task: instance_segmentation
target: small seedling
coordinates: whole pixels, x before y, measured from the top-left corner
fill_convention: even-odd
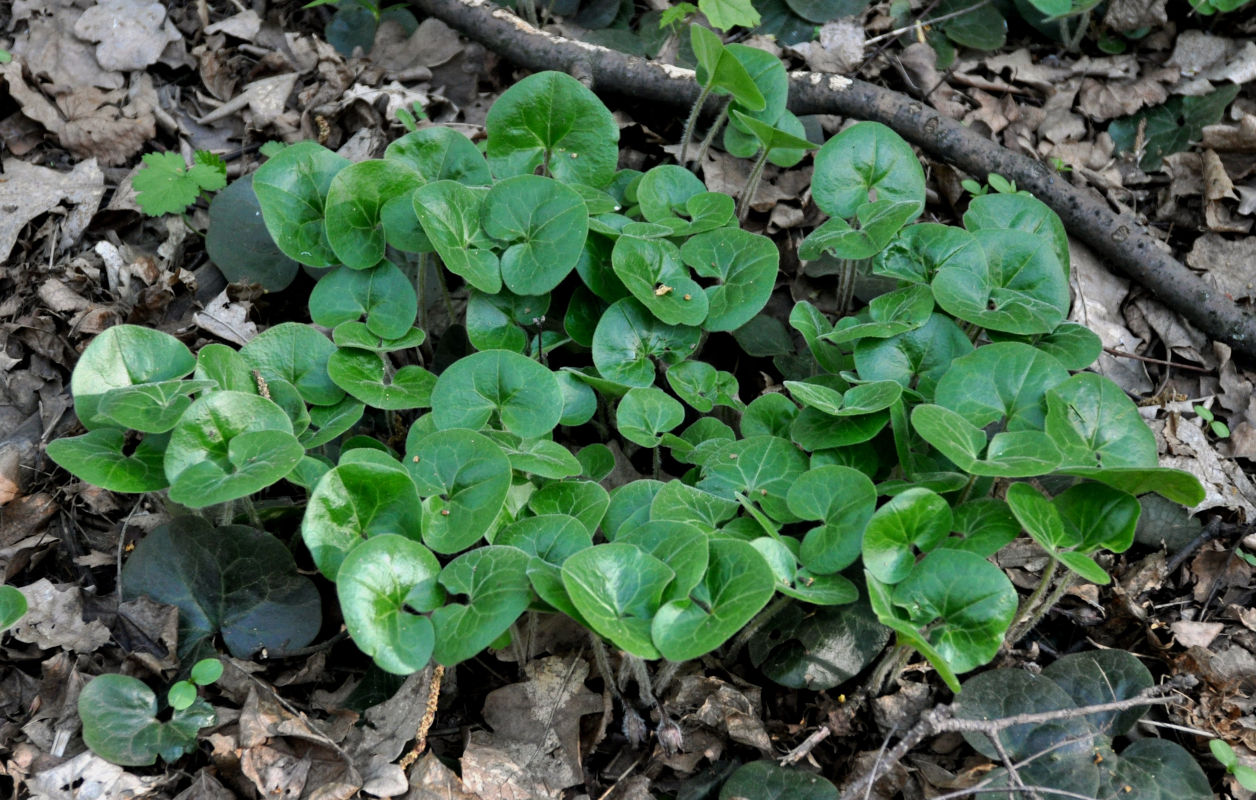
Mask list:
[[[1216,437],[1222,439],[1230,437],[1230,430],[1224,423],[1216,419],[1212,411],[1206,407],[1195,403],[1192,410],[1205,422]]]
[[[1250,767],[1238,763],[1237,755],[1229,744],[1221,739],[1212,739],[1209,743],[1212,754],[1218,760],[1243,788],[1249,791],[1256,791],[1256,771]]]
[[[398,119],[407,132],[411,132],[417,130],[418,126],[418,120],[427,121],[428,117],[420,102],[416,101],[412,103],[412,110],[400,107],[396,111]]]
[[[178,710],[183,710],[191,706],[198,696],[197,687],[211,684],[220,678],[224,669],[221,661],[216,658],[207,658],[199,661],[193,666],[188,680],[178,681],[170,687],[167,697],[171,708]]]
[[[145,166],[135,174],[132,183],[137,193],[136,200],[143,211],[150,216],[159,216],[167,214],[181,214],[205,192],[216,191],[226,186],[226,165],[218,155],[204,150],[197,150],[190,168],[180,154],[171,152],[146,154],[141,158]]]
[[[27,612],[27,602],[24,594],[15,587],[6,585],[0,585],[0,633],[16,623]]]

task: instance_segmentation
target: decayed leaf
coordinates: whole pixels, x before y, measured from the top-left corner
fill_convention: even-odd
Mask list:
[[[1184,647],[1198,646],[1206,648],[1224,629],[1224,624],[1219,622],[1200,622],[1183,620],[1172,623],[1170,627],[1178,643]]]
[[[262,20],[254,9],[248,9],[208,26],[205,30],[206,36],[221,32],[246,41],[253,41],[260,29]]]
[[[1103,21],[1106,26],[1117,32],[1127,32],[1149,27],[1156,28],[1167,22],[1166,0],[1113,0],[1109,4]]]
[[[49,10],[50,3],[39,0],[36,5],[41,13],[30,16],[28,31],[14,40],[11,50],[15,58],[14,64],[22,61],[31,75],[47,76],[55,90],[66,91],[76,87],[94,86],[108,90],[118,89],[126,85],[122,72],[102,69],[95,56],[95,46],[75,36],[73,29],[82,12],[71,3],[55,4],[61,6]]]
[[[63,223],[63,237],[60,246],[76,241],[96,211],[104,193],[104,176],[96,162],[89,160],[78,163],[70,173],[64,173],[16,159],[6,159],[3,164],[5,181],[0,182],[0,263],[6,261],[23,227],[33,219],[66,203],[73,206]]]
[[[420,758],[413,768],[409,780],[411,789],[406,800],[425,800],[425,798],[442,798],[442,800],[482,800],[479,796],[467,791],[458,775],[429,751]]]
[[[122,767],[109,763],[87,749],[74,758],[39,773],[30,781],[27,787],[33,796],[47,800],[74,800],[85,797],[142,797],[150,795],[175,778],[174,774],[167,775],[141,776],[125,771]]]
[[[107,628],[98,620],[84,621],[82,600],[78,586],[57,587],[45,578],[33,584],[19,588],[28,602],[28,612],[11,630],[13,636],[20,641],[33,643],[43,649],[60,648],[84,653],[96,650],[109,640],[110,634]]]
[[[1161,466],[1186,470],[1200,480],[1206,491],[1205,501],[1192,508],[1193,512],[1218,507],[1243,511],[1249,519],[1256,515],[1256,488],[1234,461],[1220,458],[1200,427],[1174,414],[1165,426],[1164,434],[1173,454],[1161,457]]]
[[[1119,310],[1128,294],[1128,282],[1116,276],[1084,245],[1070,238],[1069,248],[1072,267],[1070,275],[1075,300],[1068,319],[1083,324],[1099,335],[1104,346],[1127,353],[1136,353],[1143,341],[1127,328]],[[1096,370],[1135,396],[1141,396],[1152,392],[1153,386],[1144,363],[1133,359],[1119,358],[1105,352],[1100,354]]]
[[[168,44],[182,39],[181,34],[166,17],[166,10],[162,3],[140,0],[100,0],[97,4],[86,10],[74,25],[74,33],[81,38],[100,43],[96,50],[96,57],[102,68],[110,70],[141,70],[157,61]]]
[[[690,709],[681,718],[681,723],[685,728],[695,723],[725,734],[733,741],[759,749],[766,755],[772,752],[772,746],[762,722],[758,689],[742,690],[717,678],[696,675],[681,678],[673,695],[669,695],[666,707],[670,710]],[[692,752],[690,744],[686,742],[684,749]]]
[[[529,680],[495,690],[485,699],[484,716],[493,733],[474,733],[462,759],[463,780],[466,787],[484,797],[509,798],[559,797],[564,789],[583,780],[579,748],[579,729],[581,716],[602,712],[602,699],[583,687],[589,665],[582,660],[553,656],[532,661],[524,668]]]
[[[1239,302],[1256,297],[1256,275],[1251,266],[1256,263],[1256,239],[1246,237],[1234,239],[1225,238],[1215,233],[1207,233],[1198,238],[1186,258],[1187,264],[1196,270],[1204,270],[1204,279],[1219,291]]]
[[[851,17],[842,17],[820,25],[819,34],[816,40],[793,45],[791,48],[805,59],[810,69],[814,71],[845,74],[855,69],[863,59],[865,34],[862,23]]]
[[[1083,80],[1078,97],[1078,109],[1095,121],[1104,121],[1133,114],[1143,108],[1159,105],[1169,99],[1166,85],[1177,79],[1176,69],[1160,69],[1128,81],[1100,80],[1089,77]]]
[[[248,319],[248,314],[251,304],[245,301],[231,302],[225,288],[201,311],[193,313],[193,320],[198,327],[215,336],[242,346],[258,334],[257,325]]]

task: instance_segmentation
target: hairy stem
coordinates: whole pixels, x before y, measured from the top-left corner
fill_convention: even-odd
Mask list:
[[[748,213],[766,164],[769,150],[764,148],[751,171],[741,195],[737,215],[739,222],[743,222]]]
[[[692,139],[700,112],[712,89],[712,85],[708,83],[702,87],[700,92],[690,111],[682,135],[678,160],[681,166],[685,166],[687,162],[687,152]]]
[[[724,103],[717,117],[706,135],[700,144],[698,151],[694,159],[695,164],[701,165],[705,156],[713,142],[714,138],[723,128],[729,116],[729,110],[731,103],[731,99]]]

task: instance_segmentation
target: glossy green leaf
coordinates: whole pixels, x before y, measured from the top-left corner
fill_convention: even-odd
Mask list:
[[[443,601],[443,593],[436,582],[441,569],[435,556],[418,542],[400,535],[385,533],[357,544],[344,559],[336,581],[337,595],[348,632],[359,649],[373,658],[378,667],[388,672],[404,675],[422,669],[431,658],[435,640],[431,619],[406,609],[423,612],[431,610]]]
[[[683,361],[670,367],[666,373],[668,385],[683,401],[700,413],[707,413],[714,408],[717,398],[717,382],[720,378],[721,373],[708,363],[700,361]]]
[[[677,218],[687,211],[687,201],[706,192],[706,185],[689,170],[677,165],[662,164],[652,168],[642,175],[636,190],[641,213],[645,220],[658,223]]]
[[[600,485],[591,481],[580,481],[573,480],[550,482],[541,487],[528,501],[528,507],[535,514],[542,515],[563,514],[572,516],[579,520],[591,536],[597,531],[609,505],[609,493]]]
[[[308,449],[316,448],[333,440],[347,431],[361,418],[364,412],[364,404],[350,397],[346,397],[334,406],[314,406],[309,409],[310,425],[298,438],[302,445]]]
[[[1125,552],[1133,542],[1141,507],[1136,498],[1126,492],[1099,483],[1085,482],[1071,487],[1056,496],[1052,502],[1059,513],[1070,542],[1077,542],[1071,545],[1085,554],[1104,549],[1117,553]]]
[[[1063,454],[1065,467],[1154,468],[1159,463],[1154,435],[1144,422],[1135,405],[1121,389],[1109,379],[1092,373],[1079,373],[1051,387],[1046,396],[1047,409],[1045,427]]]
[[[838,259],[858,260],[871,258],[884,249],[898,231],[909,221],[919,215],[921,205],[914,201],[885,199],[858,205],[853,216],[858,219],[859,227],[854,227],[842,217],[833,217],[825,222],[806,237],[799,246],[798,255],[802,260],[815,260],[826,254]]]
[[[561,183],[534,175],[520,175],[497,182],[484,198],[481,217],[484,232],[505,245],[500,262],[502,279],[507,288],[519,295],[540,295],[554,289],[574,267],[581,255],[587,234],[588,211],[578,193]]]
[[[700,526],[678,521],[655,519],[634,527],[618,536],[615,543],[630,544],[665,563],[675,574],[673,581],[669,584],[663,598],[665,602],[684,599],[701,581],[709,563],[708,533]]]
[[[680,256],[699,276],[715,280],[715,285],[705,288],[709,309],[703,328],[712,331],[731,331],[742,327],[764,308],[775,284],[779,263],[779,252],[772,241],[763,236],[739,229],[728,229],[697,234],[688,239],[680,250]]]
[[[309,304],[311,319],[317,324],[332,328],[346,322],[357,321],[365,314],[367,329],[372,333],[387,340],[403,336],[412,329],[417,313],[417,299],[412,285],[400,269],[390,262],[385,261],[366,269],[337,268],[323,277],[310,293]]]
[[[0,585],[0,633],[9,628],[24,616],[27,610],[27,602],[24,594],[15,587],[7,585]]]
[[[807,531],[799,551],[799,560],[810,572],[820,575],[838,572],[853,563],[860,555],[864,529],[874,513],[877,493],[872,481],[862,473],[848,467],[834,465],[812,468],[797,478],[788,490],[786,499],[791,512],[801,519],[818,521],[824,524]]]
[[[654,659],[661,656],[651,637],[651,623],[662,602],[664,591],[676,575],[666,564],[633,545],[613,542],[583,550],[572,555],[562,566],[562,581],[573,603],[594,631],[607,638],[618,647],[643,658]]]
[[[917,329],[928,321],[934,309],[933,296],[928,287],[917,284],[880,295],[869,302],[867,321],[832,331],[820,338],[835,344],[867,338],[887,338]]]
[[[735,498],[739,493],[760,506],[768,515],[781,522],[795,521],[796,517],[789,509],[785,499],[790,487],[807,469],[806,460],[802,453],[787,440],[771,436],[756,436],[727,444],[717,450],[703,469],[703,477],[697,487],[726,498]]]
[[[691,44],[699,68],[697,78],[700,84],[717,94],[732,94],[740,104],[752,110],[762,110],[765,105],[765,100],[740,60],[724,46],[719,36],[703,26],[695,24],[690,26]]]
[[[563,411],[558,424],[566,426],[579,426],[589,421],[596,414],[598,406],[597,395],[588,384],[566,371],[554,372],[563,396]]]
[[[908,144],[888,127],[876,122],[858,122],[830,139],[817,153],[812,184],[813,197],[818,207],[831,216],[849,219],[855,216],[858,208],[866,203],[886,200],[915,203],[922,210],[924,202],[924,175],[918,159]]]
[[[938,405],[922,404],[913,409],[911,417],[912,426],[918,434],[961,469],[976,475],[996,477],[1025,477],[1047,474],[1059,465],[1059,455],[1051,439],[1040,431],[1029,430],[997,433],[990,442],[988,451],[985,432],[969,422],[959,413]]]
[[[669,660],[680,661],[696,658],[718,647],[734,635],[762,609],[774,593],[774,580],[771,569],[761,555],[749,543],[725,539],[714,539],[709,544],[709,565],[700,584],[690,591],[687,598],[670,601],[658,609],[651,626],[653,641],[659,652]]]
[[[612,262],[615,273],[636,299],[642,303],[656,318],[668,325],[699,325],[706,319],[708,312],[708,298],[701,288],[689,275],[678,248],[670,242],[662,239],[645,239],[632,236],[621,236],[615,243],[612,253]]]
[[[771,53],[759,48],[739,43],[725,44],[725,50],[740,62],[764,99],[762,109],[743,102],[734,94],[730,106],[756,119],[770,124],[775,123],[785,114],[789,88],[789,79],[784,65],[780,59]],[[741,123],[731,118],[726,131],[737,128]]]
[[[748,651],[752,663],[774,682],[790,688],[820,691],[831,689],[856,676],[875,660],[889,639],[889,629],[880,624],[864,601],[834,608],[805,609],[797,604],[791,604],[777,613],[768,625],[758,631],[750,640]]]
[[[1130,493],[1136,496],[1150,492],[1154,492],[1171,501],[1189,506],[1199,505],[1205,498],[1205,491],[1199,480],[1186,471],[1166,468],[1080,467],[1067,467],[1057,471],[1063,474],[1087,478]]]
[[[975,261],[953,262],[939,269],[931,284],[936,301],[940,307],[957,318],[993,330],[1017,334],[1038,334],[1052,332],[1064,319],[1069,307],[1068,280],[1049,239],[1015,229],[982,229],[974,232],[974,237],[986,254],[985,270]]]
[[[287,147],[260,167],[254,175],[253,185],[267,229],[280,250],[290,258],[302,264],[315,267],[335,266],[340,261],[331,247],[324,224],[324,207],[332,181],[337,173],[349,166],[351,162],[314,142],[300,142]]]
[[[798,407],[782,393],[766,393],[748,404],[742,416],[740,426],[742,436],[746,438],[761,435],[769,435],[788,439],[790,425],[798,413]]]
[[[915,488],[901,493],[876,510],[865,526],[862,545],[863,560],[866,570],[879,581],[889,584],[899,583],[908,576],[916,562],[916,550],[927,553],[936,547],[950,532],[953,519],[950,507],[942,497],[927,489]]]
[[[423,542],[437,553],[455,553],[473,545],[491,531],[504,505],[511,481],[511,465],[506,455],[492,439],[472,431],[455,429],[430,433],[407,448],[403,463],[417,485],[419,494],[428,499],[423,512]]]
[[[76,413],[85,428],[116,427],[119,423],[101,412],[100,404],[109,393],[144,384],[161,383],[179,379],[193,371],[196,361],[186,346],[169,334],[150,328],[132,325],[115,325],[96,336],[80,356],[71,377],[70,389],[74,397]]]
[[[662,485],[657,491],[649,505],[649,520],[654,521],[662,520],[688,523],[711,530],[735,516],[740,507],[737,502],[688,485],[678,480],[672,480]]]
[[[975,553],[939,547],[919,562],[893,591],[893,602],[907,610],[912,621],[923,627],[940,618],[941,622],[928,630],[927,638],[956,673],[966,672],[993,660],[1003,642],[1003,636],[1015,617],[1019,595],[1002,570]]]
[[[1100,765],[1103,777],[1098,795],[1120,797],[1124,795],[1152,800],[1208,800],[1214,797],[1209,780],[1190,753],[1179,745],[1166,740],[1151,738],[1133,742],[1121,752],[1119,759],[1106,770]]]
[[[336,580],[343,560],[363,538],[386,533],[399,534],[417,542],[421,532],[421,509],[419,495],[408,472],[389,457],[385,455],[382,460],[342,463],[324,474],[311,493],[301,525],[302,537],[317,567],[330,579]]]
[[[1054,661],[1043,670],[1042,674],[1051,679],[1069,695],[1077,706],[1089,706],[1130,699],[1155,685],[1152,675],[1135,655],[1121,649],[1109,649],[1068,654]],[[1149,706],[1135,707],[1122,710],[1095,713],[1086,717],[1087,722],[1099,733],[1109,736],[1124,735],[1147,711]]]
[[[970,232],[957,227],[935,223],[921,223],[903,228],[891,243],[875,257],[872,267],[873,274],[914,283],[930,284],[940,269],[946,268],[959,269],[977,274],[988,273],[985,252]]]
[[[970,423],[979,428],[1000,420],[1006,420],[1005,428],[1010,431],[1043,428],[1046,414],[1047,391],[1069,380],[1067,370],[1052,357],[1027,345],[1013,342],[986,345],[968,355],[955,359],[936,387],[935,402],[958,413]]]
[[[503,634],[528,607],[532,594],[527,572],[529,556],[517,548],[501,546],[486,546],[465,553],[451,561],[440,573],[439,583],[451,596],[466,595],[466,603],[454,602],[437,609],[430,614],[435,631],[434,659],[440,664],[451,666],[474,656]]]
[[[814,409],[830,416],[837,416],[841,411],[844,398],[841,392],[820,384],[796,381],[785,381],[784,386],[793,398],[807,408]]]
[[[206,395],[192,404],[171,433],[163,459],[164,472],[171,484],[170,499],[195,509],[252,494],[283,478],[304,455],[304,449],[292,433],[292,423],[282,409],[274,403],[259,396],[236,392],[223,391]]]
[[[469,186],[489,186],[493,182],[486,160],[474,143],[461,133],[451,128],[440,126],[432,126],[413,131],[390,143],[384,153],[385,162],[394,161],[402,164],[420,175],[424,182],[451,180]]]
[[[525,77],[502,93],[490,109],[485,122],[488,135],[487,152],[492,172],[500,178],[518,175],[531,175],[539,165],[560,181],[604,187],[614,178],[618,157],[619,129],[608,109],[589,89],[567,74],[548,71]]]
[[[81,691],[78,698],[78,711],[83,725],[82,734],[84,742],[95,754],[112,763],[124,766],[145,766],[153,764],[159,755],[169,763],[195,750],[199,729],[215,724],[214,710],[205,700],[197,699],[184,709],[174,711],[168,721],[159,721],[157,695],[139,679],[121,674],[96,675]]]
[[[663,482],[647,479],[641,479],[619,486],[611,492],[611,501],[603,521],[603,531],[608,541],[614,541],[621,531],[631,530],[633,526],[644,523],[651,518],[651,507],[654,500],[664,486]]]
[[[333,341],[339,348],[353,348],[381,353],[394,352],[418,347],[426,340],[426,334],[421,328],[411,327],[399,336],[391,338],[383,337],[373,332],[364,322],[349,321],[338,324],[333,331]]]
[[[184,658],[218,634],[234,656],[246,659],[263,648],[273,656],[306,646],[321,627],[321,605],[317,589],[309,578],[299,574],[295,563],[284,542],[262,531],[243,526],[214,526],[198,517],[179,517],[157,528],[140,541],[124,565],[121,576],[122,593],[125,600],[144,595],[179,608],[179,652]]]
[[[789,324],[802,335],[812,355],[823,370],[835,374],[849,368],[849,356],[827,339],[834,329],[833,324],[810,302],[804,300],[796,303],[790,313]]]
[[[1103,346],[1100,337],[1088,328],[1077,323],[1067,322],[1060,324],[1052,333],[1034,337],[1020,337],[991,331],[987,333],[993,341],[1024,341],[1053,356],[1064,366],[1071,371],[1082,370],[1094,363],[1101,353]]]
[[[835,422],[834,417],[813,408],[803,408],[791,424],[789,435],[794,444],[810,452],[823,449],[848,446],[869,441],[885,427],[888,421],[888,413],[878,413],[855,416],[844,416]]]
[[[355,398],[372,407],[387,410],[403,410],[430,406],[433,389],[437,379],[431,372],[417,365],[408,365],[393,371],[383,354],[352,348],[338,348],[328,359],[328,373],[338,386]]]
[[[582,448],[575,454],[582,467],[582,476],[594,481],[601,481],[613,471],[615,466],[615,456],[609,448],[600,443],[593,443]]]
[[[476,353],[458,360],[440,375],[431,393],[432,414],[438,427],[443,429],[458,428],[478,429],[488,424],[499,424],[522,437],[534,437],[546,434],[558,424],[563,408],[563,398],[557,380],[549,369],[517,353],[501,350],[490,350]]]
[[[633,298],[625,298],[612,304],[599,321],[594,334],[592,352],[593,362],[603,378],[632,386],[645,388],[653,384],[655,373],[654,358],[665,364],[675,364],[687,358],[696,347],[700,334],[698,328],[665,324],[653,316],[646,308]]]
[[[324,221],[328,243],[340,262],[353,269],[367,269],[383,260],[386,244],[382,213],[385,203],[396,198],[406,200],[411,192],[424,182],[421,176],[398,162],[372,159],[349,165],[338,171],[331,181],[325,201]]]
[[[549,308],[550,298],[548,294],[537,296],[521,296],[505,290],[492,295],[472,288],[468,295],[466,310],[466,324],[468,339],[477,350],[499,349],[522,353],[526,350],[531,333],[539,328]]]
[[[512,469],[521,473],[529,473],[538,477],[554,480],[558,480],[579,475],[582,470],[582,465],[566,446],[548,439],[521,439],[512,435],[493,432],[492,436],[498,443],[509,458]]]
[[[502,528],[494,537],[494,544],[515,547],[554,566],[561,566],[571,555],[592,545],[592,535],[587,527],[576,517],[562,513],[544,513],[537,516],[523,518]]]
[[[1073,698],[1046,675],[1037,675],[1021,669],[997,669],[978,674],[965,681],[954,704],[956,717],[963,719],[994,719],[1028,713],[1050,712],[1076,707]],[[1076,753],[1091,754],[1095,735],[1085,720],[1064,720],[1011,726],[996,734],[1009,756],[1018,761],[1053,747],[1061,755]],[[998,759],[999,755],[992,741],[983,733],[965,733],[964,737],[978,752],[989,758]]]
[[[491,249],[493,243],[481,229],[480,217],[487,190],[479,187],[471,188],[452,180],[442,180],[426,184],[412,191],[412,200],[415,213],[429,239],[447,269],[460,276],[477,289],[490,293],[500,291],[502,284],[501,271],[498,257]]]
[[[1043,202],[1027,194],[997,192],[975,197],[971,200],[963,218],[964,226],[970,231],[1002,229],[1024,231],[1050,243],[1058,259],[1059,265],[1066,279],[1069,271],[1069,254],[1067,233],[1058,215]]]
[[[46,452],[51,459],[81,480],[109,491],[135,493],[159,490],[169,485],[163,466],[165,448],[169,437],[165,435],[150,435],[143,438],[131,453],[127,453],[126,433],[116,428],[100,428],[79,436],[53,440],[46,445]]]
[[[336,348],[324,335],[305,324],[286,322],[269,328],[249,341],[239,352],[250,368],[258,371],[264,380],[285,380],[294,385],[310,405],[331,406],[341,401],[345,393],[331,379],[327,372],[327,361]]]
[[[661,441],[659,434],[672,430],[684,420],[684,407],[676,400],[658,388],[631,388],[623,397],[616,409],[616,427],[625,438],[644,447],[657,447]]]
[[[906,388],[912,388],[927,399],[932,399],[939,381],[957,358],[973,352],[974,348],[971,342],[954,321],[942,314],[934,313],[922,327],[884,339],[864,338],[857,343],[854,353],[855,367],[863,380],[894,380]]]

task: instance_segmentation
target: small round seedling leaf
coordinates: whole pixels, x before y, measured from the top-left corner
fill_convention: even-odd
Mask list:
[[[383,354],[352,348],[338,348],[328,359],[328,374],[337,384],[354,398],[372,407],[385,410],[406,410],[430,406],[437,377],[424,368],[416,365],[403,366],[391,374]]]
[[[858,122],[829,140],[816,154],[812,190],[816,205],[832,216],[849,219],[854,217],[859,206],[871,201],[886,200],[916,203],[919,211],[924,206],[924,173],[916,156],[909,145],[890,128],[875,122]]]
[[[419,494],[408,472],[386,455],[382,460],[358,461],[341,464],[323,475],[311,493],[301,525],[302,536],[316,566],[330,579],[336,580],[342,561],[363,538],[386,533],[399,534],[413,540],[419,540],[421,510]]]
[[[246,659],[264,648],[274,656],[309,644],[321,626],[321,604],[314,582],[298,573],[295,562],[284,544],[268,533],[244,526],[215,527],[198,517],[181,517],[159,527],[139,542],[124,566],[121,577],[123,598],[128,600],[143,595],[179,608],[179,653],[184,658],[219,633],[231,654]]]
[[[452,602],[432,612],[431,620],[435,630],[434,658],[440,664],[451,666],[474,656],[501,636],[527,608],[532,596],[531,584],[527,574],[529,556],[520,549],[502,546],[486,546],[468,552],[454,559],[440,573],[440,585],[452,596],[465,596],[465,602]]]
[[[52,460],[80,479],[108,491],[138,493],[159,490],[169,485],[163,466],[165,448],[169,438],[167,435],[147,435],[128,455],[125,432],[116,428],[99,428],[77,437],[57,439],[48,443],[45,451]]]
[[[491,294],[472,289],[469,293],[466,309],[466,321],[467,335],[473,347],[479,350],[499,349],[522,353],[527,349],[530,333],[536,331],[544,320],[550,304],[550,295],[530,296],[516,295],[508,291]]]
[[[916,562],[916,550],[928,552],[937,546],[950,532],[953,519],[950,507],[941,496],[927,489],[912,488],[894,497],[875,512],[865,526],[862,545],[863,559],[866,570],[879,581],[888,584],[898,583],[908,576]]]
[[[511,482],[511,465],[505,453],[492,439],[469,430],[449,430],[430,433],[408,447],[403,462],[417,485],[420,495],[431,500],[424,510],[423,542],[436,552],[445,554],[458,552],[474,544],[491,531],[504,505]]]
[[[345,558],[336,581],[337,594],[347,629],[357,647],[374,659],[376,665],[387,672],[404,675],[422,669],[431,657],[435,640],[431,619],[413,612],[426,612],[443,602],[444,594],[436,582],[442,568],[435,556],[418,542],[395,534],[382,534],[357,544]]]
[[[664,591],[676,575],[666,564],[637,547],[626,543],[613,542],[583,550],[572,555],[562,566],[562,581],[572,602],[593,630],[608,639],[618,647],[643,658],[655,659],[661,657],[651,637],[651,622],[662,603]]]
[[[189,681],[179,681],[172,685],[167,694],[167,701],[172,709],[176,711],[186,709],[194,702],[197,697],[197,693],[196,686]]]
[[[24,594],[14,586],[0,585],[0,633],[13,625],[24,616],[27,610],[27,602]]]
[[[215,657],[199,659],[190,672],[190,681],[199,686],[206,686],[215,682],[222,676],[224,668],[221,660]]]
[[[969,671],[988,662],[996,655],[1017,611],[1018,597],[1015,587],[1000,569],[976,554],[947,548],[940,548],[927,555],[893,591],[893,602],[907,609],[913,622],[922,627],[941,619],[927,634],[928,639],[956,674]]]
[[[1067,467],[1136,468],[1155,468],[1158,463],[1157,449],[1154,435],[1139,413],[1137,408],[1121,388],[1109,379],[1092,373],[1079,373],[1051,387],[1046,396],[1045,428],[1063,454],[1063,464]]]
[[[403,336],[412,329],[417,313],[417,297],[411,283],[397,266],[386,260],[366,269],[337,268],[323,277],[310,293],[309,306],[312,320],[319,325],[334,328],[343,323],[358,320],[365,315],[367,329],[372,333],[387,340]]]
[[[1028,345],[1015,342],[1005,342],[985,346],[968,355],[955,359],[937,386],[934,402],[957,413],[978,429],[1000,420],[1005,420],[1005,430],[1041,430],[1045,420],[1047,391],[1069,379],[1068,372],[1051,356]]]
[[[205,249],[211,260],[231,283],[258,283],[271,292],[280,291],[288,286],[296,276],[298,264],[283,253],[275,243],[267,229],[261,214],[260,205],[253,188],[253,174],[248,174],[234,181],[216,194],[209,206],[209,226],[205,236]]]
[[[728,539],[712,539],[709,545],[709,564],[701,582],[682,599],[672,600],[658,609],[651,626],[653,642],[663,656],[675,662],[696,658],[717,648],[739,631],[764,607],[775,591],[775,580],[771,568],[761,554],[750,543]]]
[[[325,202],[324,221],[329,245],[341,263],[355,269],[365,269],[376,265],[383,258],[387,242],[385,234],[382,213],[385,204],[394,200],[405,200],[411,192],[425,182],[422,177],[399,162],[372,159],[352,164],[338,171],[331,181]]]
[[[402,164],[420,175],[425,183],[443,180],[451,180],[469,186],[489,186],[493,182],[486,160],[475,144],[460,132],[443,126],[432,126],[411,132],[389,144],[384,153],[384,159]]]
[[[441,180],[420,186],[412,194],[413,209],[427,236],[447,269],[463,278],[478,290],[494,294],[501,289],[502,281],[498,255],[491,250],[492,242],[481,229],[480,215],[487,189],[468,187],[455,181]]]
[[[618,158],[619,129],[606,106],[585,86],[567,74],[548,71],[532,75],[517,82],[499,97],[490,109],[484,124],[488,134],[487,153],[492,172],[500,178],[518,175],[531,175],[539,165],[557,180],[601,188],[610,183],[614,176]]]
[[[548,368],[522,355],[504,350],[487,350],[459,359],[439,376],[431,394],[434,421],[440,429],[463,428],[475,430],[489,424],[500,424],[507,430],[525,438],[539,437],[549,433],[559,422],[563,409],[563,396],[557,380]]]
[[[653,384],[656,370],[654,359],[666,364],[675,364],[687,358],[695,349],[700,336],[699,328],[665,324],[659,320],[634,298],[624,298],[612,304],[599,321],[595,330],[592,347],[593,361],[602,378],[635,387],[647,387]]]
[[[351,162],[314,142],[300,142],[287,147],[260,167],[253,176],[253,185],[267,229],[274,241],[285,255],[299,263],[314,267],[335,266],[339,261],[329,242],[324,223],[324,206],[333,179],[338,172],[349,166]]]
[[[803,566],[813,573],[819,575],[834,573],[850,565],[860,554],[864,528],[873,515],[876,503],[876,488],[866,475],[849,467],[833,465],[813,468],[797,478],[788,490],[786,498],[790,511],[801,519],[820,521],[822,525],[811,530],[804,537],[798,556]]]
[[[661,440],[659,434],[672,430],[684,421],[685,412],[682,404],[658,388],[631,388],[621,400],[616,410],[616,427],[625,438],[644,447],[657,447]]]
[[[83,725],[82,734],[84,742],[95,754],[112,763],[124,766],[145,766],[153,764],[159,756],[170,763],[195,749],[199,729],[214,724],[215,716],[213,709],[204,700],[194,699],[187,707],[175,711],[167,723],[157,720],[158,705],[155,693],[143,682],[133,677],[119,674],[105,674],[93,678],[81,691],[78,698],[78,712]]]
[[[772,761],[756,761],[741,766],[720,789],[720,800],[740,800],[747,797],[756,800],[837,800],[838,791],[835,785],[823,777],[800,769],[783,767]]]
[[[615,466],[615,456],[608,446],[600,443],[593,443],[582,448],[575,454],[582,467],[582,476],[594,481],[601,481],[613,471]]]
[[[704,466],[702,479],[697,487],[722,497],[735,499],[738,494],[760,507],[767,515],[780,522],[790,522],[798,519],[789,509],[786,496],[791,486],[807,469],[806,457],[787,440],[770,436],[757,436],[730,443],[719,448]]]
[[[987,558],[1017,537],[1022,527],[1004,501],[993,498],[980,498],[957,506],[954,510],[953,529],[964,538],[960,539],[951,538],[945,541],[944,546],[968,551]]]
[[[705,289],[709,308],[703,327],[711,331],[731,331],[742,327],[764,308],[775,284],[779,263],[779,251],[767,237],[734,228],[698,234],[689,238],[681,248],[680,256],[699,276],[716,280],[716,284]]]
[[[239,392],[224,391],[205,395],[190,406],[171,433],[163,459],[164,472],[171,484],[170,498],[194,509],[244,496],[263,489],[287,475],[304,454],[304,449],[293,434],[292,421],[277,404],[260,396]]]
[[[612,263],[616,274],[636,299],[642,303],[656,318],[669,325],[699,325],[705,320],[708,310],[707,296],[692,278],[681,260],[679,249],[669,241],[662,239],[646,239],[633,236],[621,236],[615,244],[612,253]]]
[[[678,218],[687,212],[687,201],[706,192],[706,185],[689,170],[677,165],[664,164],[655,167],[643,174],[637,187],[637,195],[642,216],[649,222],[661,222]]]
[[[1130,699],[1155,685],[1152,675],[1137,657],[1125,650],[1111,649],[1069,654],[1054,661],[1043,670],[1042,675],[1050,678],[1069,695],[1077,706],[1088,706]],[[1151,706],[1142,706],[1123,710],[1094,713],[1085,718],[1101,734],[1113,737],[1126,734]]]
[[[155,329],[132,325],[115,325],[96,336],[81,355],[72,374],[70,388],[74,397],[76,413],[85,428],[116,427],[119,423],[100,412],[99,405],[108,393],[137,385],[176,380],[192,372],[197,364],[189,349],[171,335]]]
[[[506,246],[500,258],[502,280],[508,289],[519,295],[539,295],[553,290],[575,266],[581,255],[588,231],[588,211],[578,192],[561,183],[536,175],[521,175],[499,181],[486,195],[482,206],[481,217],[484,232]]]
[[[1136,498],[1128,493],[1100,483],[1085,482],[1071,487],[1055,497],[1052,502],[1058,511],[1070,541],[1078,551],[1088,554],[1104,549],[1117,553],[1126,551],[1133,542],[1141,507]]]
[[[344,399],[344,391],[333,382],[327,373],[327,361],[336,348],[326,337],[308,325],[286,322],[270,328],[253,338],[239,352],[251,369],[258,371],[264,380],[285,380],[294,385],[308,404],[321,406],[332,406]]]
[[[666,373],[668,385],[684,402],[700,413],[707,413],[715,407],[717,396],[717,383],[720,373],[710,364],[700,361],[684,361],[670,367]]]

